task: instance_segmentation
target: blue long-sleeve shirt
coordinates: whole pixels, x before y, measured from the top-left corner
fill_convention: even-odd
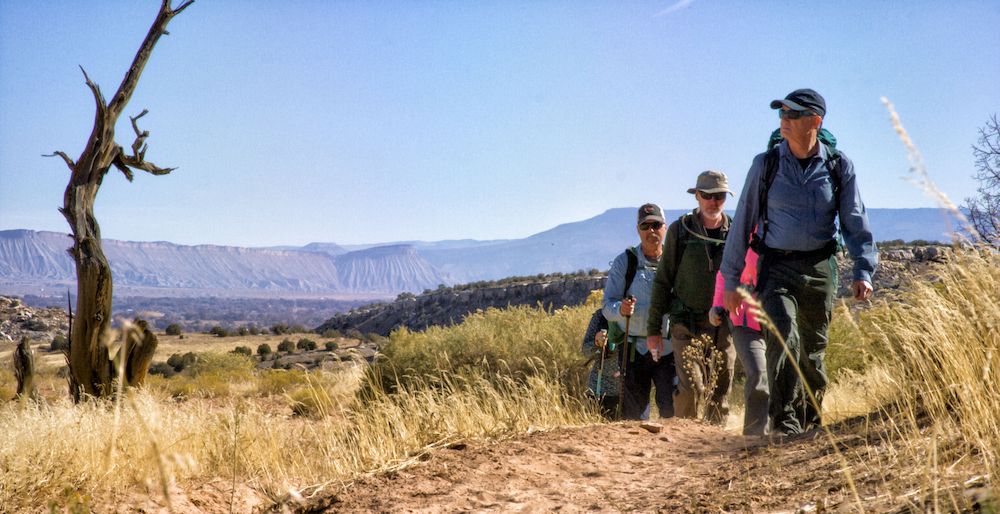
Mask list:
[[[834,238],[836,231],[835,219],[839,213],[840,227],[847,247],[853,259],[853,278],[870,282],[877,263],[877,252],[865,208],[860,196],[852,161],[841,152],[840,162],[841,178],[839,205],[835,205],[831,176],[825,164],[828,155],[825,145],[820,145],[818,153],[812,156],[804,170],[789,148],[786,140],[778,146],[778,169],[768,193],[767,215],[768,227],[764,244],[770,248],[795,251],[811,251],[821,248]],[[727,291],[736,291],[744,264],[744,259],[753,227],[761,234],[759,206],[760,181],[763,177],[766,153],[755,157],[748,173],[727,239],[721,269]]]
[[[635,347],[637,352],[644,355],[648,352],[646,343],[648,315],[649,311],[653,280],[656,273],[657,262],[648,260],[642,253],[641,247],[636,246],[635,251],[638,257],[636,274],[630,287],[628,293],[636,297],[636,302],[634,312],[629,323],[629,335],[636,338]],[[620,310],[627,267],[627,254],[623,251],[612,263],[605,286],[603,304],[603,313],[609,323],[617,323],[624,333],[625,327],[625,317],[620,314]],[[671,352],[669,341],[664,341],[663,355]],[[665,326],[663,333],[667,333]]]

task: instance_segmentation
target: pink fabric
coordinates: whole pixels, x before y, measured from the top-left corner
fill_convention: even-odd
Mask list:
[[[749,287],[752,289],[756,284],[757,266],[758,256],[752,249],[748,248],[745,258],[745,266],[740,279],[740,283]],[[755,330],[760,330],[760,325],[755,316],[750,313],[745,302],[742,302],[736,312],[731,312],[730,317],[734,326],[743,326]],[[724,290],[724,281],[721,273],[717,273],[713,306],[721,308],[724,304],[723,298]]]

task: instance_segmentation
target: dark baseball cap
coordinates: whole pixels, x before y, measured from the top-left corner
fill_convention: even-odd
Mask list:
[[[811,111],[824,118],[826,111],[826,106],[824,98],[814,90],[810,89],[797,89],[788,94],[784,99],[778,99],[771,101],[770,106],[773,109],[780,109],[783,105],[794,111]]]
[[[665,223],[662,210],[657,204],[647,203],[640,207],[638,211],[638,225],[648,221],[658,221],[662,223]]]

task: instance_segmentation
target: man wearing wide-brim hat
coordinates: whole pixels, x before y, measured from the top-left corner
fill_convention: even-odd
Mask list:
[[[703,409],[707,421],[725,425],[729,409],[727,397],[732,383],[735,354],[728,326],[715,327],[710,324],[708,315],[713,303],[714,286],[731,220],[722,210],[729,193],[727,176],[720,171],[710,170],[700,173],[694,187],[687,190],[696,197],[698,207],[672,223],[667,230],[664,248],[653,284],[651,303],[647,329],[647,346],[654,349],[663,343],[663,335],[660,329],[663,316],[669,317],[669,332],[679,382],[674,404],[675,416],[695,419]],[[701,405],[712,368],[717,372],[714,387],[706,404]],[[708,339],[707,345],[697,342]]]
[[[866,211],[859,192],[853,162],[836,147],[817,138],[828,111],[824,97],[813,89],[798,89],[769,105],[779,112],[781,143],[755,157],[750,167],[726,244],[722,268],[725,307],[732,312],[742,301],[737,290],[749,242],[760,256],[757,294],[778,335],[766,331],[766,354],[772,433],[796,434],[821,425],[822,395],[828,381],[824,363],[830,317],[837,289],[836,262],[838,219],[840,230],[853,260],[853,297],[866,301],[872,294],[871,278],[877,264],[877,254]],[[800,381],[798,367],[805,379]]]

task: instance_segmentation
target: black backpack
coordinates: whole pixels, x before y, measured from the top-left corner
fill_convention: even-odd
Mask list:
[[[759,184],[758,201],[759,222],[761,226],[761,236],[754,232],[751,237],[750,247],[759,254],[763,251],[763,243],[768,229],[767,208],[768,193],[777,173],[778,167],[778,145],[784,140],[780,133],[780,128],[771,133],[764,159],[764,171]],[[835,136],[824,128],[820,128],[817,138],[818,142],[824,146],[828,156],[824,163],[830,175],[833,189],[834,203],[839,208],[840,193],[842,180],[841,165],[841,154],[836,148],[837,141]],[[839,229],[837,238],[839,241]]]

